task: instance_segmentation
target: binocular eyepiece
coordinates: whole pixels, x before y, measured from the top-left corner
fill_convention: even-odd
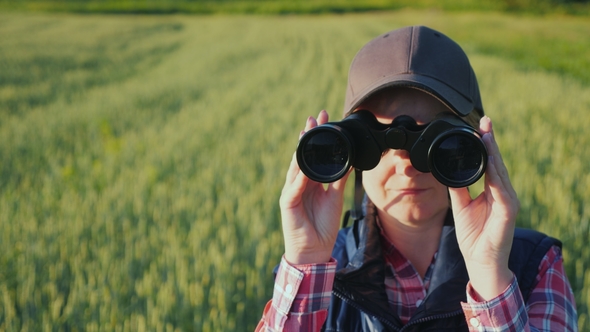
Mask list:
[[[487,151],[479,133],[456,115],[449,113],[441,113],[432,122],[419,126],[413,118],[404,115],[397,117],[388,125],[379,122],[371,112],[364,110],[359,110],[339,122],[330,122],[313,128],[303,135],[299,142],[296,154],[298,163],[304,174],[314,181],[325,183],[333,182],[343,177],[351,167],[361,170],[370,170],[377,166],[384,152],[388,149],[402,149],[408,151],[412,166],[420,172],[431,172],[439,182],[449,187],[466,187],[476,182],[484,174],[487,163]]]

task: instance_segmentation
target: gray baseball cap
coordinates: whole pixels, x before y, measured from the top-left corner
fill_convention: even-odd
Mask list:
[[[352,112],[369,96],[379,90],[390,87],[409,87],[419,89],[432,95],[441,101],[457,115],[464,116],[474,111],[483,116],[483,109],[477,80],[467,56],[459,45],[444,34],[424,26],[412,26],[391,31],[375,38],[365,45],[356,55],[352,62],[349,73],[344,110],[344,115]]]

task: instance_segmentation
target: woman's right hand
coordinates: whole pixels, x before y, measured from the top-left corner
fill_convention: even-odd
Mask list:
[[[285,243],[285,259],[291,264],[312,264],[328,262],[337,236],[343,205],[343,200],[345,184],[350,172],[340,180],[326,185],[310,180],[300,169],[294,154],[286,177],[286,181],[281,194],[280,203],[283,231]],[[317,119],[309,117],[306,123],[305,130],[301,132],[300,138],[307,131],[328,121],[328,113],[322,109]]]

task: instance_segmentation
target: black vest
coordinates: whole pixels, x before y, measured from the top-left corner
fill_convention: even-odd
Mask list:
[[[385,290],[385,264],[381,249],[380,232],[371,213],[363,220],[355,221],[353,226],[340,230],[332,256],[339,261],[327,319],[323,327],[323,331],[469,331],[460,301],[466,302],[466,286],[469,279],[463,258],[458,246],[451,213],[449,212],[443,230],[437,258],[432,275],[428,293],[410,321],[404,326],[399,318],[390,308]],[[516,228],[515,234],[508,267],[516,274],[521,292],[526,302],[534,287],[539,264],[552,245],[562,246],[559,241],[536,231]]]

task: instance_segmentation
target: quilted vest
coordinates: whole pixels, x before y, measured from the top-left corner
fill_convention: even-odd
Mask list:
[[[414,315],[405,326],[390,308],[384,286],[385,272],[385,264],[381,249],[380,231],[375,222],[374,213],[368,213],[364,219],[355,221],[353,225],[340,231],[332,255],[338,260],[338,265],[327,319],[323,327],[323,331],[448,331],[469,331],[460,302],[466,302],[466,286],[469,279],[463,258],[458,246],[451,213],[449,212],[445,223],[428,293]],[[562,246],[559,241],[543,234],[532,230],[517,228],[515,234],[508,266],[517,278],[520,289],[526,303],[533,289],[540,262],[552,245]]]

